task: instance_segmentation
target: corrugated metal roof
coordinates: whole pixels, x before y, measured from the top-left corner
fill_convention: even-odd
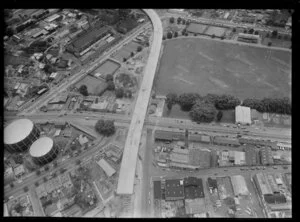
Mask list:
[[[97,162],[99,166],[103,169],[108,177],[112,176],[116,171],[103,159],[102,159]]]
[[[231,180],[233,188],[234,194],[237,195],[248,195],[249,193],[246,183],[246,182],[243,176],[239,175],[233,175],[235,176],[231,176]]]
[[[241,106],[237,106],[235,109],[235,113],[236,123],[247,124],[251,124],[251,109],[248,107]]]

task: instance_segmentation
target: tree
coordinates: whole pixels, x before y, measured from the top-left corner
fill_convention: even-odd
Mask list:
[[[278,35],[278,31],[276,30],[275,29],[272,33],[272,37],[274,38]]]
[[[105,78],[106,80],[106,82],[113,81],[114,79],[112,74],[107,74]]]
[[[107,82],[108,87],[107,85],[107,90],[111,91],[115,90],[115,85],[113,81],[111,81]]]
[[[182,19],[182,24],[185,25],[186,24],[186,20],[184,19]]]
[[[88,96],[89,94],[88,93],[87,86],[85,85],[81,85],[79,88],[79,92],[84,96]]]
[[[235,33],[236,32],[236,28],[232,28],[234,29],[231,31]]]
[[[233,109],[238,105],[240,104],[240,100],[237,98],[231,95],[227,95],[225,94],[220,96],[219,96],[215,103],[215,107],[218,109],[223,110]]]
[[[181,33],[183,35],[185,35],[186,31],[186,29],[183,29]]]
[[[197,36],[197,33],[194,33],[194,36]]]
[[[128,60],[125,58],[123,58],[123,62],[126,62]]]
[[[65,168],[64,168],[60,168],[60,170],[59,170],[62,175],[66,170]]]
[[[124,96],[128,98],[132,98],[132,94],[131,90],[127,90],[124,94]]]
[[[246,28],[243,32],[244,33],[246,34],[247,32]]]
[[[76,160],[76,165],[80,165],[81,164],[81,160],[79,159]]]
[[[221,36],[221,40],[224,40],[225,38],[225,36]]]
[[[166,36],[164,34],[163,36],[163,40],[166,40]]]
[[[257,29],[254,33],[255,35],[259,35],[259,31]]]
[[[49,166],[47,164],[44,168],[45,171],[48,171],[49,170]]]
[[[141,50],[143,49],[142,46],[138,46],[137,48],[137,52],[143,51]]]
[[[266,35],[266,36],[268,39],[270,35],[269,31]]]
[[[43,177],[43,181],[46,182],[48,181],[47,177]]]
[[[179,105],[180,105],[182,110],[186,111],[190,111],[192,107],[196,102],[197,100],[201,99],[201,96],[199,94],[195,93],[184,93],[179,96],[177,100]]]
[[[10,183],[10,187],[13,188],[14,187],[14,183]]]
[[[169,31],[167,34],[167,38],[170,39],[173,37],[172,32]]]
[[[182,19],[180,18],[182,17],[178,17],[177,20],[177,24],[180,24]]]
[[[130,56],[133,57],[134,56],[134,52],[131,52]]]
[[[53,164],[55,168],[58,166],[58,162],[56,161],[54,161]]]
[[[268,42],[268,46],[272,46],[272,42]]]
[[[76,25],[74,24],[73,23],[69,29],[70,33],[75,33],[78,29]]]
[[[23,189],[25,193],[29,191],[29,189],[26,185]]]
[[[115,93],[117,98],[123,98],[124,94],[124,89],[123,88],[120,88],[116,89]]]
[[[41,171],[39,170],[38,171],[37,169],[36,174],[38,177],[41,173]]]
[[[220,122],[221,118],[222,120],[223,112],[221,111],[222,110],[218,111],[217,116],[217,121]]]
[[[215,34],[214,34],[210,37],[215,38]]]
[[[249,34],[253,34],[254,30],[252,27],[248,32]]]
[[[176,104],[177,100],[177,94],[173,93],[170,93],[166,95],[166,101],[167,107],[170,111],[171,110],[173,105]]]
[[[171,17],[169,20],[170,23],[173,24],[175,20],[174,17]]]
[[[216,109],[214,105],[210,103],[208,103],[204,101],[197,101],[193,106],[189,114],[190,114],[192,120],[198,122],[210,122],[214,120],[216,112]]]
[[[37,181],[34,183],[37,188],[39,186],[39,182]]]
[[[115,128],[114,121],[112,120],[101,120],[97,121],[97,122],[95,126],[95,130],[100,134],[106,136],[110,136],[114,134],[115,132]]]
[[[178,34],[177,30],[174,34],[175,39],[177,36],[178,38]]]
[[[280,35],[279,34],[277,38],[280,39],[283,37]]]

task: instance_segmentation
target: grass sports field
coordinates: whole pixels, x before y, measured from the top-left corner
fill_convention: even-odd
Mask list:
[[[165,95],[171,91],[178,94],[190,92],[197,92],[201,95],[205,95],[209,93],[221,94],[225,93],[234,95],[242,99],[250,97],[256,97],[258,98],[276,96],[274,97],[291,96],[291,53],[289,52],[248,46],[221,42],[207,39],[190,38],[192,39],[177,39],[165,42],[164,51],[160,61],[158,72],[156,76],[155,83],[156,94],[161,95]]]

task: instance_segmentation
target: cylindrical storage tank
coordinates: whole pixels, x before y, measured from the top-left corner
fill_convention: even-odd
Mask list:
[[[55,146],[54,142],[51,138],[47,137],[41,137],[32,144],[30,148],[29,152],[33,160],[36,164],[43,165],[50,162],[54,159],[55,159],[59,151],[57,146]]]
[[[19,119],[15,121],[6,126],[4,130],[4,143],[7,150],[11,152],[21,152],[26,151],[35,140],[39,137],[40,133],[38,129],[31,120],[27,119]]]

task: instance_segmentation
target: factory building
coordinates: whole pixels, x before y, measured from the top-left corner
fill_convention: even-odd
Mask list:
[[[6,148],[9,152],[21,152],[27,150],[34,141],[38,139],[40,132],[39,130],[30,119],[19,119],[9,124],[4,130],[4,144]]]
[[[246,182],[243,176],[239,175],[233,175],[235,176],[231,176],[231,182],[233,187],[234,195],[237,196],[245,196],[249,195],[249,190],[248,190]]]
[[[178,140],[185,140],[185,132],[184,130],[180,131],[181,130],[174,131],[176,130],[172,131],[160,130],[156,130],[155,133],[155,140],[163,140],[167,141]]]
[[[240,146],[240,143],[238,139],[236,138],[230,138],[218,136],[215,136],[213,140],[213,143],[217,145],[233,146],[235,147]]]
[[[33,160],[36,164],[43,165],[48,163],[55,159],[59,151],[58,147],[54,144],[54,142],[51,138],[47,137],[41,137],[41,138],[35,141],[31,146],[29,152]]]
[[[236,124],[249,125],[251,124],[251,109],[249,107],[241,106],[236,106],[235,109],[235,120]]]
[[[166,180],[165,183],[165,197],[166,201],[172,201],[179,200],[183,200],[185,196],[184,195],[184,183],[183,179],[173,179],[169,180]]]
[[[272,165],[274,163],[272,153],[271,148],[267,147],[263,147],[260,151],[260,160],[262,165]]]

